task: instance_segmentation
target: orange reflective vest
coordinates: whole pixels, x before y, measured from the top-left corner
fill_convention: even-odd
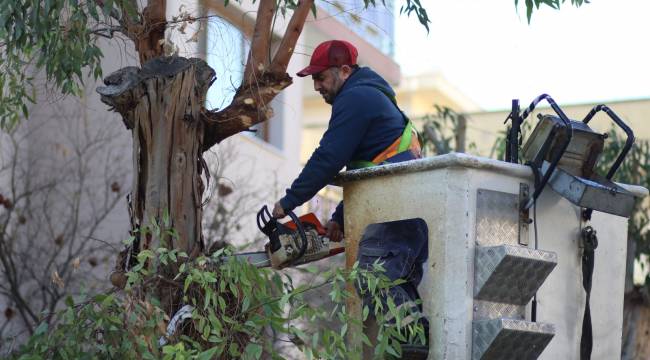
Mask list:
[[[418,134],[413,124],[397,105],[395,97],[380,88],[377,88],[386,95],[397,108],[402,115],[406,123],[403,133],[390,145],[374,158],[370,161],[362,160],[354,160],[349,163],[347,167],[349,169],[354,169],[365,168],[385,164],[388,159],[396,155],[410,150],[415,158],[421,158],[421,148],[418,137]]]

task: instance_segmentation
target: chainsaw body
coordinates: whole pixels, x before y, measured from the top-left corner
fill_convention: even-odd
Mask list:
[[[265,205],[258,213],[257,217],[259,229],[270,238],[264,249],[269,262],[259,262],[260,266],[270,266],[277,270],[288,266],[297,265],[314,261],[343,252],[344,247],[331,247],[329,240],[326,236],[326,230],[313,213],[298,217],[292,212],[287,212],[292,220],[286,223],[282,224],[272,217]],[[243,254],[251,257],[256,253]]]
[[[297,230],[278,235],[279,237],[280,247],[272,252],[270,242],[266,244],[265,249],[271,262],[271,266],[277,270],[292,264],[298,260],[302,263],[314,261],[321,259],[329,255],[329,239],[319,234],[315,228],[305,229],[306,241],[306,248],[304,254],[300,256],[300,250],[305,240],[300,235]]]

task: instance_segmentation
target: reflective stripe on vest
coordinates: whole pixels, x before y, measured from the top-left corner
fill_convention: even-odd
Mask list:
[[[419,142],[417,132],[409,119],[401,136],[398,138],[378,155],[370,161],[359,160],[351,161],[347,169],[354,169],[365,168],[383,164],[390,158],[406,151],[411,151],[416,158],[421,157],[421,148]]]
[[[348,170],[371,167],[383,164],[390,158],[406,151],[411,151],[416,159],[421,157],[421,147],[418,138],[417,131],[410,120],[398,106],[394,95],[388,92],[384,88],[378,87],[374,87],[383,93],[393,104],[402,115],[406,123],[405,128],[401,136],[394,141],[390,146],[385,149],[371,161],[363,160],[354,160],[349,163],[347,167]]]

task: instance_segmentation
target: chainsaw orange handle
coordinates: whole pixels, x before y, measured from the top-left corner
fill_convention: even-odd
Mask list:
[[[319,235],[326,235],[326,230],[314,213],[309,213],[299,217],[300,222],[304,224],[309,224],[314,226],[316,230]],[[290,221],[283,224],[283,225],[292,230],[297,230],[297,227],[294,221]]]

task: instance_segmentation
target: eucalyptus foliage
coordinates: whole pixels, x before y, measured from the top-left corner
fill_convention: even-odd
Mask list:
[[[111,14],[120,13],[113,7],[119,4],[121,9],[129,9],[128,5],[114,0],[100,1],[90,0],[3,0],[0,3],[0,128],[10,129],[17,123],[21,115],[28,117],[27,104],[36,102],[36,89],[43,86],[46,81],[64,94],[80,95],[83,87],[84,72],[94,79],[102,77],[101,64],[102,53],[97,43],[98,36],[112,36],[113,28]]]
[[[540,6],[544,5],[552,8],[558,11],[563,3],[564,4],[567,0],[526,0],[522,2],[524,2],[526,10],[528,23],[530,23],[532,16],[534,10],[539,10]],[[569,0],[573,6],[579,7],[590,2],[589,0]],[[515,0],[515,7],[518,7],[520,0]]]
[[[466,131],[462,124],[465,116],[446,106],[442,106],[434,104],[435,113],[424,115],[421,119],[422,123],[422,131],[419,132],[419,138],[422,149],[423,156],[443,155],[454,151],[459,152],[471,152],[476,150],[476,145],[474,142],[470,143],[467,149],[459,149],[459,136],[465,137],[465,134],[460,134]]]
[[[124,292],[111,292],[90,297],[83,296],[74,300],[70,297],[66,300],[67,308],[59,313],[59,321],[52,329],[43,323],[15,357],[21,360],[50,359],[241,359],[260,359],[263,353],[280,360],[283,356],[276,347],[276,340],[291,342],[309,359],[349,359],[352,355],[346,340],[350,326],[362,326],[346,307],[346,300],[352,295],[345,285],[351,282],[368,293],[374,305],[362,309],[363,321],[372,315],[376,318],[380,329],[375,348],[375,357],[401,356],[400,343],[426,343],[423,326],[415,323],[401,326],[401,322],[409,315],[404,307],[397,307],[390,297],[383,303],[390,287],[399,285],[401,281],[390,282],[383,274],[384,270],[379,261],[370,269],[363,269],[355,265],[350,271],[336,268],[319,275],[319,282],[308,284],[295,284],[292,278],[280,271],[257,268],[232,256],[231,249],[221,249],[209,256],[190,260],[186,253],[160,248],[154,251],[145,249],[137,255],[137,264],[127,273],[128,281]],[[153,294],[160,278],[157,274],[159,269],[172,266],[179,269],[173,281],[183,303],[193,306],[192,317],[184,322],[178,335],[166,339],[166,328],[169,319]],[[333,308],[329,310],[306,302],[305,294],[324,287],[328,289]],[[337,320],[337,326],[314,328],[310,323]],[[363,343],[370,344],[369,339],[360,333]],[[306,269],[314,274],[320,271],[315,267]],[[160,228],[154,225],[153,234],[160,234]],[[169,344],[159,346],[161,336]],[[174,231],[165,231],[173,237]]]
[[[140,17],[134,1],[122,0],[0,0],[0,129],[7,130],[13,128],[20,118],[28,116],[28,104],[36,101],[36,90],[44,85],[40,82],[45,81],[63,94],[79,95],[84,87],[84,71],[92,80],[102,77],[101,63],[102,53],[97,41],[100,37],[113,38],[114,34],[125,31],[123,25],[125,21],[139,23]],[[429,18],[426,10],[419,0],[405,0],[399,11],[409,16],[414,13],[419,22],[429,31]],[[566,0],[524,0],[529,23],[533,12],[543,5],[558,9]],[[296,6],[296,0],[285,0],[278,3],[283,13]],[[588,0],[571,0],[571,5],[580,6],[589,2]],[[376,6],[376,0],[364,0],[365,7]],[[515,0],[515,7],[519,7],[519,0]],[[43,80],[35,77],[42,74]],[[223,0],[227,6],[229,0]]]
[[[428,16],[425,8],[421,4],[420,0],[406,0],[406,2],[400,9],[400,14],[406,13],[409,17],[413,12],[416,16],[421,25],[425,27],[428,34],[429,30],[428,24],[430,23]],[[366,4],[370,1],[374,4],[374,0],[363,0],[367,3]]]

